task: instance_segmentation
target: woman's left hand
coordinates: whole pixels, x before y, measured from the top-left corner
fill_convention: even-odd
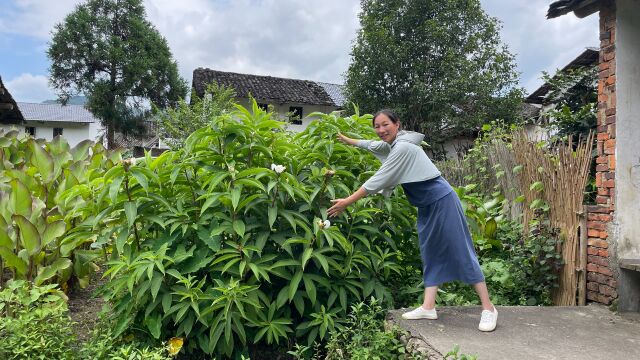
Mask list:
[[[329,217],[335,217],[341,214],[350,204],[350,202],[346,199],[335,199],[330,201],[333,203],[333,206],[328,209],[327,213]]]

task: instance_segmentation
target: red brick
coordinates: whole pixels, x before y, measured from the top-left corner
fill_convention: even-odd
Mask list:
[[[590,255],[598,255],[599,251],[599,249],[594,247],[588,247],[587,250],[587,254]]]
[[[612,216],[611,215],[603,214],[599,214],[598,216],[598,220],[605,222],[608,222],[612,220]],[[613,190],[612,188],[611,190]]]
[[[604,142],[604,148],[607,149],[611,148],[615,148],[616,144],[616,140],[614,139],[610,139]]]
[[[603,164],[608,162],[608,157],[606,156],[598,156],[596,159],[596,163],[599,164]]]
[[[600,141],[608,140],[609,138],[609,133],[598,133],[597,136],[597,140]]]
[[[604,231],[600,231],[599,236],[602,239],[607,239],[608,237],[608,232]]]
[[[616,116],[614,115],[610,115],[612,116],[606,116],[605,119],[605,124],[607,124],[607,125],[615,123],[616,119]]]
[[[604,196],[609,196],[609,189],[605,188],[598,188],[597,191],[597,195]],[[598,215],[594,215],[593,219],[591,220],[598,220],[600,219],[596,216]],[[600,166],[604,166],[602,165],[597,165]]]
[[[599,284],[594,282],[589,282],[591,283],[587,283],[587,289],[591,291],[598,292],[599,290]]]
[[[608,242],[603,240],[599,238],[591,238],[589,239],[588,240],[588,245],[591,246],[604,249],[608,248]]]
[[[608,258],[609,257],[609,253],[607,249],[601,249],[597,250],[597,255],[604,258]]]
[[[609,68],[609,64],[611,63],[608,62],[604,62],[599,64],[599,70],[607,70]]]
[[[616,81],[616,76],[614,75],[608,77],[605,84],[608,85],[614,84]]]
[[[616,113],[616,109],[614,108],[609,108],[611,109],[606,109],[605,111],[605,115],[608,116],[615,115]]]
[[[602,186],[609,188],[614,188],[615,186],[615,181],[614,179],[610,179],[602,182]]]
[[[602,274],[610,276],[613,275],[611,271],[608,267],[598,266],[597,267],[597,272],[598,272]]]
[[[609,155],[608,158],[608,164],[609,168],[613,170],[616,169],[616,159],[615,154],[613,155]]]
[[[596,167],[596,171],[602,172],[603,171],[608,171],[609,169],[609,168],[608,164],[598,164]]]
[[[605,230],[605,226],[602,222],[594,221],[588,221],[587,224],[587,228],[590,229]]]
[[[587,235],[590,237],[599,237],[600,231],[596,229],[588,229]]]

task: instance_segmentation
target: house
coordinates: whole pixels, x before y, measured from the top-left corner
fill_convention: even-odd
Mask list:
[[[523,126],[530,139],[547,139],[554,134],[546,126],[552,119],[549,118],[548,112],[556,107],[555,98],[553,98],[553,86],[551,82],[558,79],[560,74],[567,73],[573,70],[590,67],[598,65],[599,53],[599,49],[588,47],[580,54],[561,69],[548,81],[535,90],[525,98],[524,103],[525,111],[523,113],[527,114],[522,116],[530,120]],[[569,83],[569,89],[577,83]],[[593,86],[594,88],[598,85],[594,82]],[[574,80],[577,82],[581,80]]]
[[[599,13],[599,28],[600,34],[597,127],[596,167],[597,205],[589,206],[587,210],[588,261],[587,270],[587,299],[609,305],[617,298],[619,311],[640,311],[640,223],[638,219],[640,212],[640,136],[640,48],[640,0],[562,0],[550,3],[547,18],[553,18],[571,13],[580,18]]]
[[[35,103],[18,102],[17,105],[23,115],[24,120],[18,127],[34,137],[50,140],[59,135],[65,138],[71,147],[85,140],[89,139],[96,142],[103,132],[103,128],[98,119],[82,105],[41,104]]]
[[[2,81],[2,79],[0,76],[0,129],[6,129],[12,126],[17,126],[22,124],[24,120],[23,116],[18,107],[15,101],[9,92],[5,87]]]
[[[345,103],[342,85],[303,80],[219,71],[203,68],[199,68],[193,71],[193,88],[198,97],[203,97],[207,86],[212,83],[231,88],[235,90],[237,97],[237,101],[241,106],[250,107],[252,96],[262,108],[267,109],[270,105],[281,119],[289,122],[288,129],[295,131],[302,131],[314,119],[307,116],[314,112],[328,113],[342,109]]]
[[[591,47],[589,47],[561,69],[558,72],[553,78],[557,78],[558,74],[567,72],[574,69],[598,65],[599,53],[599,49]],[[541,86],[525,98],[525,103],[537,105],[542,107],[551,104],[552,99],[547,98],[552,89],[552,86],[548,81]]]

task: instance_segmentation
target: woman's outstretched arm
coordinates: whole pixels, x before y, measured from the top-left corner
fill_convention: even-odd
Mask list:
[[[343,143],[354,146],[358,146],[357,145],[359,141],[360,140],[352,139],[340,133],[338,133],[337,136],[337,140]]]
[[[330,200],[334,205],[326,211],[329,217],[334,217],[340,215],[348,206],[362,198],[367,196],[367,191],[362,187],[355,192],[347,198]]]

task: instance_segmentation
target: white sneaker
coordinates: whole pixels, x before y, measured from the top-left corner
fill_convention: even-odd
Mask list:
[[[487,332],[493,331],[496,328],[498,315],[497,308],[496,310],[495,306],[493,312],[488,310],[483,310],[481,314],[481,319],[478,327],[480,331]]]
[[[411,311],[402,314],[402,318],[404,319],[411,320],[426,319],[435,320],[438,318],[435,308],[430,310],[427,310],[420,306],[419,307]]]

